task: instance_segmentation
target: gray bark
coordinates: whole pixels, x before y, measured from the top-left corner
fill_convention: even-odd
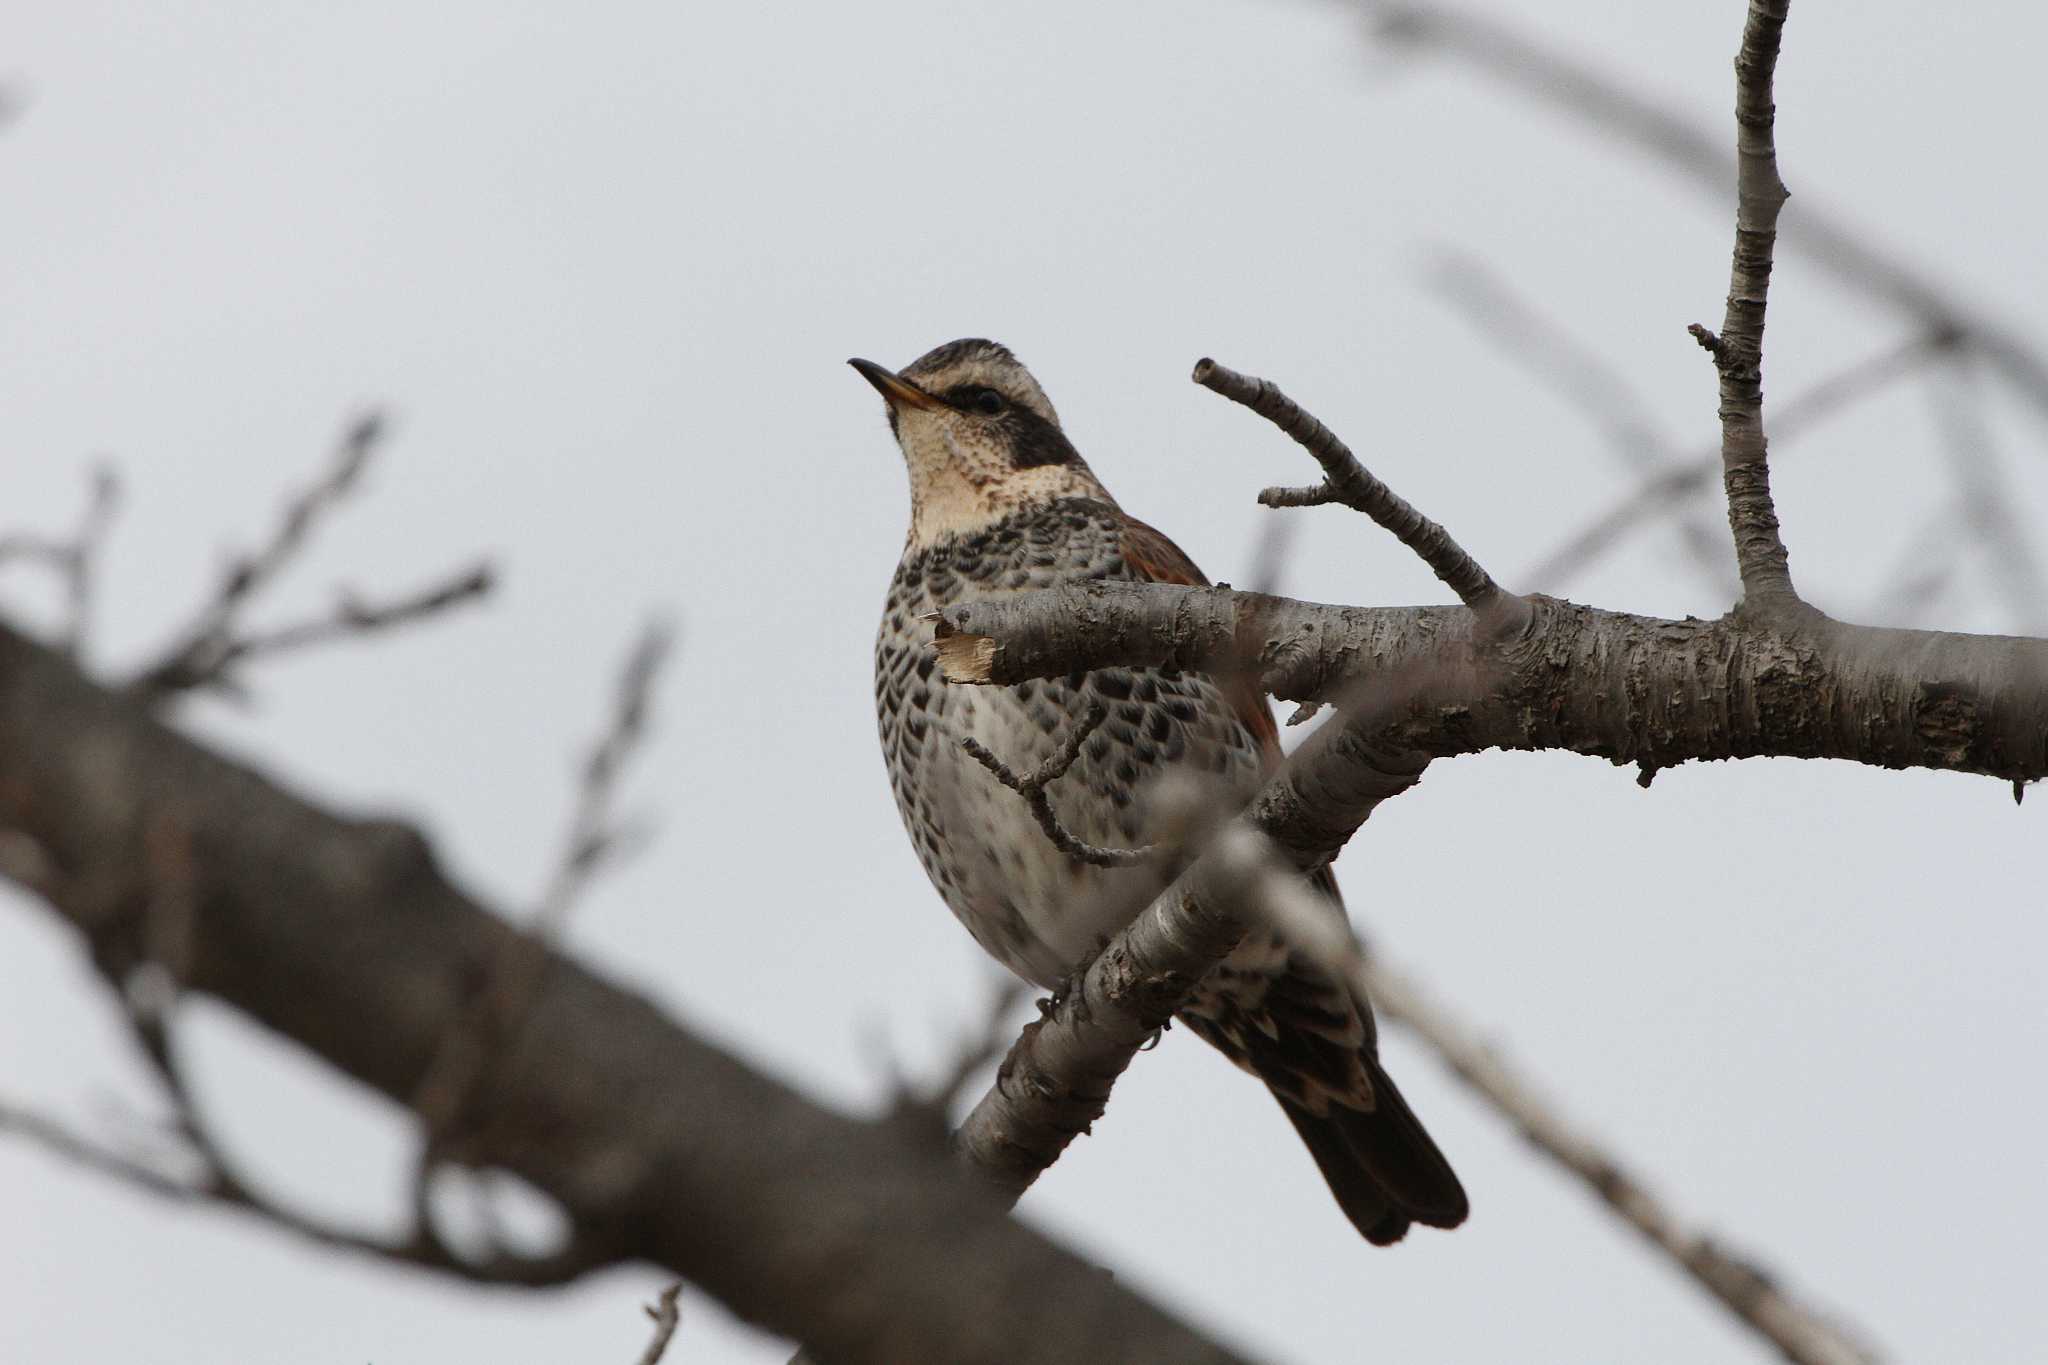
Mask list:
[[[1322,605],[1219,588],[1093,583],[1007,598],[958,604],[941,612],[942,660],[954,680],[1004,683],[1112,664],[1223,670],[1243,665],[1279,698],[1339,702],[1383,688],[1386,678],[1427,670],[1402,713],[1377,736],[1383,745],[1435,758],[1498,749],[1563,749],[1657,770],[1690,761],[1767,756],[1841,759],[1884,767],[1943,769],[2023,782],[2048,775],[2048,640],[1864,627],[1834,621],[1810,609],[1736,612],[1714,620],[1670,620],[1606,611],[1535,595],[1527,628],[1498,643],[1476,641],[1473,614],[1461,607],[1367,608]]]

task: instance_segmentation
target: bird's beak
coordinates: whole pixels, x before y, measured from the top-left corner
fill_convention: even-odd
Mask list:
[[[865,359],[853,358],[847,362],[873,385],[893,408],[909,407],[932,409],[941,406],[940,402],[913,383],[885,367]]]

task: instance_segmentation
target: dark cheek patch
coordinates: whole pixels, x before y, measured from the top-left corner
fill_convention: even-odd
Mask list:
[[[1011,410],[1008,419],[1012,435],[1011,447],[1013,467],[1019,469],[1070,464],[1077,461],[1078,453],[1060,430],[1031,410],[1019,407]]]

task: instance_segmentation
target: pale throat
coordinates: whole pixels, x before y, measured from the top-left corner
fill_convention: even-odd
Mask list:
[[[1083,463],[1069,463],[1014,469],[1006,449],[963,438],[937,424],[905,424],[899,436],[910,475],[912,514],[907,545],[919,549],[942,540],[983,530],[1019,509],[1070,497],[1089,497],[1114,505],[1114,501]]]

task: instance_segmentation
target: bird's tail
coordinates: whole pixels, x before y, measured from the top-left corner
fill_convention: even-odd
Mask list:
[[[1367,1054],[1361,1058],[1373,1092],[1374,1108],[1364,1111],[1333,1102],[1320,1115],[1310,1111],[1276,1087],[1273,1092],[1306,1145],[1345,1215],[1365,1238],[1378,1246],[1398,1242],[1414,1222],[1446,1229],[1461,1224],[1470,1212],[1467,1197],[1454,1171],[1377,1060]]]

